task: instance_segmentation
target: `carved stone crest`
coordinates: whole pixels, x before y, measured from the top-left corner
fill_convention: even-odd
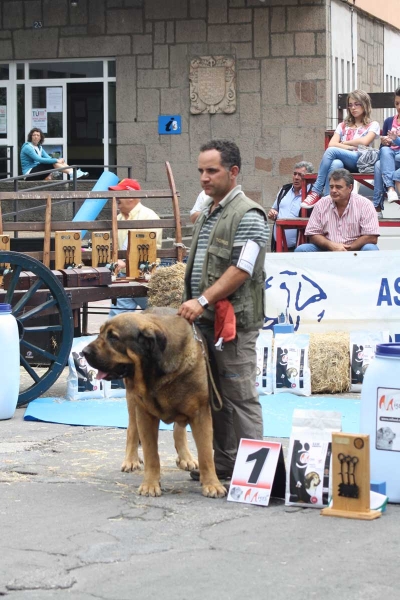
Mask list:
[[[190,110],[192,114],[211,113],[233,113],[236,109],[236,101],[235,60],[233,56],[204,56],[195,58],[191,61],[190,68],[190,93],[191,105]]]

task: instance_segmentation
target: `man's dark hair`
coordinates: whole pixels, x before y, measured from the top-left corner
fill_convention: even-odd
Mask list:
[[[354,179],[351,173],[347,170],[343,168],[342,168],[334,170],[330,173],[329,178],[329,182],[332,178],[335,182],[341,179],[344,179],[347,186],[354,185]]]
[[[200,152],[203,152],[214,149],[220,152],[221,156],[221,163],[225,168],[229,169],[233,167],[233,166],[237,166],[240,171],[241,165],[241,157],[240,152],[238,147],[235,143],[228,140],[212,140],[200,146]]]
[[[45,137],[42,130],[39,128],[32,128],[28,134],[27,139],[28,142],[32,142],[32,134],[36,132],[40,133],[40,140],[39,144],[42,145],[44,141]]]
[[[400,96],[400,87],[399,87],[395,90],[394,94],[395,98],[397,96]]]

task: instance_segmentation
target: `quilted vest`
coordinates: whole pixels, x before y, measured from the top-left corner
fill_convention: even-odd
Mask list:
[[[214,284],[228,268],[232,263],[233,244],[237,228],[245,214],[250,210],[256,209],[263,214],[266,220],[266,213],[260,205],[246,197],[243,192],[239,193],[223,207],[221,214],[211,231],[205,257],[200,284],[200,292],[202,293]],[[237,328],[248,330],[261,328],[264,322],[264,295],[265,279],[264,266],[266,247],[260,249],[254,268],[252,277],[248,278],[228,299],[232,303],[236,317]],[[184,300],[192,298],[190,282],[196,248],[200,231],[206,219],[206,214],[202,213],[197,220],[194,227],[190,254],[189,254],[185,276]],[[214,306],[209,306],[203,313],[202,318],[214,321]]]

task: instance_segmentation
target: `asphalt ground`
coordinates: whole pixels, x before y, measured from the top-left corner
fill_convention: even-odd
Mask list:
[[[0,421],[0,596],[14,600],[63,600],[72,597],[78,600],[122,600],[162,598],[166,600],[237,600],[258,598],[275,599],[373,600],[398,597],[397,561],[398,557],[397,537],[400,533],[400,513],[398,505],[390,505],[381,518],[371,522],[322,517],[318,509],[283,506],[283,501],[272,499],[268,507],[253,506],[202,497],[200,485],[176,468],[172,432],[160,431],[159,446],[162,468],[162,497],[148,498],[137,495],[141,473],[121,473],[120,468],[124,454],[126,430],[112,428],[76,427],[23,420],[25,408],[18,408],[12,420]],[[65,373],[45,395],[64,396]],[[90,320],[92,334],[103,317],[98,316]],[[289,441],[273,439],[282,443],[286,454]],[[190,448],[196,451],[189,433]]]

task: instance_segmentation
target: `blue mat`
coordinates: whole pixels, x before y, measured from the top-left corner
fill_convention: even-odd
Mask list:
[[[126,428],[128,423],[128,413],[125,399],[104,400],[85,400],[72,402],[58,398],[39,398],[29,403],[24,416],[25,420],[50,422],[54,423],[85,426],[97,426]],[[342,398],[313,396],[309,397],[301,397],[288,393],[283,393],[276,395],[260,395],[260,401],[263,409],[264,429],[264,436],[290,438],[293,409],[299,409],[339,411],[342,415],[342,430],[347,433],[359,433],[360,400]],[[160,429],[171,430],[173,426],[160,423]]]

